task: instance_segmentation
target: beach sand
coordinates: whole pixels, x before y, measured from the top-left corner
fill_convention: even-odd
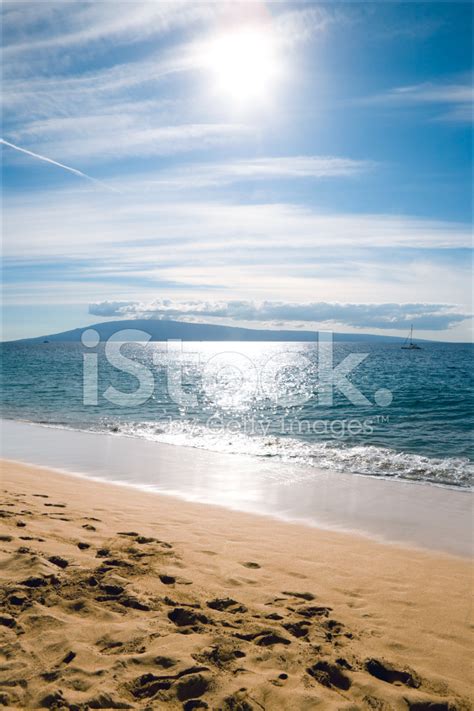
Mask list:
[[[381,543],[361,536],[307,527],[180,500],[121,486],[101,483],[10,462],[3,462],[2,563],[0,702],[10,708],[92,709],[103,708],[162,709],[216,709],[224,711],[334,709],[409,709],[417,711],[469,710],[471,643],[469,617],[472,586],[469,560]]]

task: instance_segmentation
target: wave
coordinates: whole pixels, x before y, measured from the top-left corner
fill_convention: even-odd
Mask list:
[[[390,448],[372,445],[351,446],[340,442],[307,442],[291,437],[251,435],[240,432],[217,431],[196,422],[179,420],[168,424],[145,422],[103,422],[100,429],[116,435],[141,438],[173,445],[193,447],[218,452],[268,458],[329,470],[387,478],[395,478],[466,489],[471,486],[474,465],[467,458],[461,457],[434,458],[412,453],[396,451]]]
[[[179,446],[192,447],[214,452],[272,459],[308,468],[357,474],[381,478],[398,479],[454,488],[471,489],[474,465],[467,457],[454,457],[436,458],[410,452],[397,451],[391,448],[377,445],[349,445],[341,441],[327,441],[309,442],[289,436],[260,435],[211,428],[195,421],[181,419],[164,422],[141,421],[129,422],[106,418],[97,423],[67,423],[56,420],[30,420],[25,418],[19,421],[36,423],[46,427],[98,433],[144,439],[150,441]]]

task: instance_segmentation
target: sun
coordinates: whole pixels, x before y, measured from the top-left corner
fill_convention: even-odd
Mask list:
[[[247,27],[221,35],[209,41],[204,51],[204,63],[213,77],[213,87],[214,91],[235,104],[242,106],[266,101],[271,95],[280,71],[276,40],[269,29],[257,27]]]

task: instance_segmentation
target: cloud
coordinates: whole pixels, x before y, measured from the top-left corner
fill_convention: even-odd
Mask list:
[[[383,293],[386,300],[402,300],[468,302],[470,277],[466,258],[452,256],[452,251],[471,246],[471,225],[446,221],[425,220],[408,216],[326,213],[313,208],[284,203],[236,204],[226,200],[190,200],[183,196],[172,200],[160,191],[148,190],[128,176],[111,184],[124,194],[90,190],[87,184],[78,182],[76,190],[54,190],[4,195],[4,258],[43,261],[47,259],[93,260],[81,278],[97,274],[97,280],[114,277],[120,285],[141,283],[147,291],[157,280],[178,283],[192,290],[197,288],[224,289],[226,296],[306,300],[371,301],[373,293]]]
[[[96,105],[105,105],[109,98],[145,84],[155,84],[170,75],[193,68],[190,56],[179,47],[177,52],[155,53],[142,60],[131,60],[126,63],[119,63],[96,70],[91,70],[77,74],[70,72],[63,74],[45,73],[25,76],[21,69],[13,64],[3,79],[3,87],[5,107],[18,113],[28,109],[28,103],[34,97],[40,106],[30,104],[29,108],[32,116],[69,115],[74,110],[84,111],[81,102],[87,102],[87,110]]]
[[[371,170],[376,164],[371,161],[359,160],[330,156],[283,156],[279,157],[267,157],[232,160],[225,163],[215,163],[197,164],[165,171],[154,178],[144,182],[143,187],[148,189],[152,187],[173,188],[177,189],[227,185],[243,181],[250,181],[283,179],[352,177]]]
[[[122,4],[118,12],[116,2],[85,3],[72,0],[66,4],[62,2],[41,3],[41,11],[35,3],[23,3],[19,12],[14,3],[7,3],[3,19],[4,37],[10,40],[5,42],[4,51],[6,56],[35,53],[42,51],[62,50],[98,42],[112,41],[116,44],[143,42],[147,37],[165,34],[177,29],[211,19],[217,7],[216,3],[196,3],[191,0],[175,0],[171,3],[151,2],[137,2]],[[35,30],[35,37],[30,35]]]
[[[82,190],[55,190],[8,196],[5,200],[5,238],[3,248],[5,256],[90,254],[109,259],[113,246],[113,253],[151,255],[155,264],[204,265],[208,268],[236,264],[268,265],[276,261],[290,268],[292,264],[326,266],[328,257],[335,257],[350,270],[352,266],[352,251],[366,249],[444,249],[469,248],[471,244],[470,224],[424,219],[403,215],[333,213],[291,203],[247,203],[236,204],[229,200],[170,198],[159,190],[146,189],[147,182],[135,182],[133,176],[125,176],[121,180],[111,181],[111,185],[127,195],[96,195],[84,186]],[[386,268],[392,263],[385,257]]]
[[[149,141],[151,154],[168,154],[164,142],[168,140],[166,132],[178,124],[194,126],[199,124],[195,114],[187,120],[191,106],[182,102],[173,114],[164,100],[157,115],[156,102],[142,102],[144,90],[150,95],[159,89],[162,97],[168,91],[175,99],[177,92],[168,84],[163,90],[163,81],[176,74],[195,73],[197,86],[206,87],[208,70],[203,50],[210,38],[226,26],[225,18],[231,7],[219,2],[196,3],[191,0],[177,0],[173,3],[141,2],[121,4],[119,14],[114,2],[85,3],[72,1],[65,4],[60,2],[43,3],[44,13],[39,12],[34,3],[22,3],[21,13],[13,4],[7,3],[4,13],[4,53],[8,57],[2,82],[5,130],[16,142],[28,144],[31,137],[36,139],[30,150],[72,158],[84,155],[146,155],[145,143]],[[271,22],[282,52],[290,52],[293,45],[321,31],[335,21],[335,13],[318,8],[291,10],[275,8],[265,21]],[[126,62],[117,63],[117,56],[107,57],[107,52],[122,42],[136,42],[142,45],[152,36],[172,34],[172,39],[147,46],[138,53],[132,48]],[[86,131],[92,150],[84,152],[84,134],[80,141],[70,140],[74,133]],[[83,46],[87,56],[87,70],[83,69],[78,47]],[[241,15],[236,11],[237,22],[253,14],[252,8]],[[229,125],[225,138],[231,141],[236,129]],[[120,107],[126,98],[129,102],[124,112]],[[223,128],[218,145],[225,141]]]
[[[471,75],[463,81],[450,83],[439,83],[429,82],[408,86],[397,87],[383,93],[361,99],[358,103],[369,105],[377,105],[407,107],[413,106],[448,107],[445,112],[434,116],[434,120],[456,122],[473,122],[473,110],[474,90]]]
[[[121,159],[125,157],[146,157],[158,155],[169,155],[202,150],[235,142],[249,136],[251,128],[243,124],[221,123],[183,124],[154,127],[131,125],[123,121],[123,117],[111,117],[105,116],[95,124],[95,131],[84,135],[82,126],[71,119],[69,131],[65,130],[48,140],[35,143],[35,149],[70,159],[81,158],[89,163],[104,159]]]
[[[13,130],[10,135],[17,141],[32,142],[61,156],[86,158],[90,162],[104,157],[120,159],[128,155],[164,155],[209,147],[253,136],[256,132],[251,125],[234,123],[216,124],[187,124],[167,126],[156,126],[162,115],[164,120],[168,107],[166,102],[150,101],[146,102],[123,102],[104,107],[105,113],[66,117],[57,117],[32,121]],[[351,177],[370,170],[377,166],[374,161],[349,159],[345,157],[298,155],[294,156],[269,156],[234,160],[218,163],[210,161],[167,170],[143,182],[140,187],[164,187],[179,188],[213,186],[248,180],[259,180],[279,178],[296,178]],[[153,113],[153,126],[146,116]],[[84,143],[87,143],[88,155],[84,156]]]
[[[306,41],[318,34],[325,32],[334,26],[338,26],[347,22],[349,18],[346,12],[337,7],[332,8],[319,6],[287,10],[284,11],[274,17],[274,24],[275,32],[282,42],[290,44]]]
[[[239,300],[213,302],[198,300],[180,302],[168,299],[158,299],[148,303],[120,301],[116,302],[106,301],[89,305],[89,313],[96,316],[135,319],[176,319],[185,321],[191,319],[206,323],[206,319],[216,319],[234,322],[256,322],[267,325],[275,324],[293,326],[303,324],[331,324],[361,328],[391,329],[397,330],[412,326],[420,330],[443,330],[469,318],[470,314],[462,312],[453,304],[403,303],[386,303],[372,304],[316,302],[302,303],[272,302],[266,301],[259,303],[253,301]]]
[[[31,151],[11,143],[0,137],[0,144],[4,145],[14,150],[63,169],[80,177],[88,180],[109,190],[116,191],[116,189],[90,176],[79,170],[61,163],[45,156]]]
[[[16,3],[4,2],[3,27],[5,42],[4,51],[8,57],[61,50],[82,46],[103,48],[104,43],[112,42],[116,45],[141,43],[150,38],[169,34],[178,30],[188,30],[221,23],[232,13],[231,3],[224,3],[219,0],[210,0],[200,4],[192,0],[174,0],[170,2],[143,2],[123,3],[118,13],[116,2],[87,3],[71,0],[66,5],[62,2],[41,3],[41,9],[36,2],[23,2],[20,11]],[[320,7],[289,9],[283,8],[273,8],[272,20],[277,34],[287,43],[308,39],[315,34],[344,19],[343,13],[337,10]],[[247,18],[253,16],[256,22],[267,14],[262,5],[247,12]],[[239,19],[239,12],[237,7],[232,17],[236,23]]]

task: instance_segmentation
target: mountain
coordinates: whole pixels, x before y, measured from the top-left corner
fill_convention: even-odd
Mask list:
[[[15,341],[16,343],[37,344],[48,342],[79,342],[83,332],[89,329],[94,329],[99,333],[101,341],[105,341],[118,331],[126,329],[141,330],[151,335],[151,341],[165,341],[169,339],[178,339],[184,341],[284,341],[301,342],[317,340],[317,331],[298,331],[253,329],[211,324],[204,324],[162,320],[135,319],[105,322],[59,333]],[[398,343],[405,339],[399,337],[362,334],[333,333],[334,341]]]

